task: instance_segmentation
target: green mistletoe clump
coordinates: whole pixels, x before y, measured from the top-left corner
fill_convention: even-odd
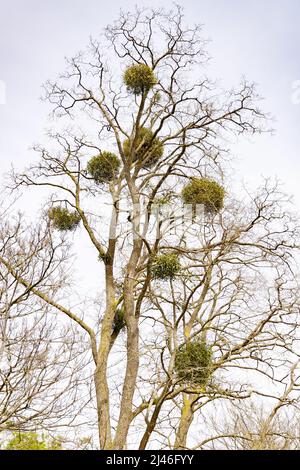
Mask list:
[[[124,307],[121,307],[116,310],[112,327],[114,333],[118,333],[124,329],[126,325],[124,314]]]
[[[178,255],[174,253],[170,253],[168,254],[163,254],[155,256],[153,261],[151,267],[152,276],[156,279],[166,280],[169,279],[173,279],[179,271],[181,266],[179,260]]]
[[[48,212],[48,216],[51,223],[54,228],[60,231],[71,231],[76,229],[81,219],[79,215],[76,211],[70,211],[66,208],[56,207],[52,207]]]
[[[211,348],[206,345],[205,341],[195,341],[188,341],[186,344],[178,349],[175,356],[175,369],[178,379],[187,384],[194,386],[200,386],[202,387],[206,385],[212,373],[212,353]]]
[[[198,204],[202,204],[207,212],[219,212],[223,208],[224,202],[225,192],[224,188],[215,181],[207,178],[192,178],[190,182],[182,191],[182,199],[186,204],[190,204],[194,206]]]
[[[87,171],[92,177],[97,184],[101,184],[108,183],[114,179],[117,175],[119,170],[120,164],[120,159],[114,153],[104,151],[100,154],[92,158],[88,163],[87,167]]]
[[[136,64],[127,68],[123,76],[124,82],[129,92],[138,95],[148,91],[158,82],[153,71],[150,67],[145,64]]]

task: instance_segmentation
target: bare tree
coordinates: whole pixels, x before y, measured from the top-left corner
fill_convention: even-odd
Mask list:
[[[298,418],[299,414],[299,397],[297,392],[299,387],[299,377],[298,364],[296,363],[291,369],[289,380],[283,394],[276,399],[261,400],[239,401],[230,403],[222,420],[214,420],[211,427],[214,434],[201,443],[201,448],[205,448],[239,450],[298,450],[300,442]]]
[[[63,248],[63,255],[58,256],[60,245],[54,245],[48,228],[28,226],[20,215],[13,217],[10,206],[10,222],[6,222],[3,213],[0,226],[0,256],[9,259],[13,269],[1,263],[0,284],[0,338],[1,342],[0,393],[0,430],[4,435],[7,431],[50,430],[81,424],[76,418],[89,401],[85,384],[89,354],[79,333],[73,326],[58,322],[56,308],[41,300],[31,292],[36,288],[42,289],[45,297],[49,289],[53,292],[65,284],[65,276],[61,275],[60,263],[66,260],[66,247]],[[23,280],[23,276],[30,280],[30,288]]]
[[[156,357],[157,370],[152,379],[155,385],[150,400],[143,399],[145,409],[152,405],[153,415],[145,414],[148,432],[164,427],[164,435],[156,438],[166,445],[165,434],[171,443],[175,428],[175,448],[190,448],[187,442],[188,430],[192,432],[195,445],[201,440],[197,433],[201,429],[205,436],[205,419],[212,413],[221,413],[227,402],[259,396],[276,398],[283,387],[288,386],[289,393],[298,391],[298,382],[294,379],[289,386],[289,370],[298,359],[298,349],[297,316],[299,307],[297,282],[292,271],[297,268],[292,260],[292,252],[297,245],[297,229],[290,214],[279,208],[284,197],[267,182],[248,208],[232,202],[219,220],[206,222],[199,227],[195,222],[191,226],[195,236],[185,228],[184,237],[190,236],[192,250],[188,247],[178,248],[184,269],[182,274],[161,289],[156,283],[149,294],[153,323],[165,325],[157,329],[157,338],[152,338],[154,350],[160,352]],[[181,386],[174,390],[174,382],[167,379],[176,376],[176,355],[179,348],[194,342],[199,338],[209,344],[213,354],[209,380],[195,385],[191,380]],[[163,403],[172,400],[174,415],[168,410],[168,416],[163,416],[160,424],[156,410],[161,408]],[[140,444],[142,449],[149,436],[146,432]],[[189,379],[190,373],[188,369],[185,377]],[[162,382],[162,369],[166,374]],[[178,409],[181,415],[178,424]],[[201,356],[198,361],[200,367]]]
[[[147,445],[179,449],[190,448],[201,439],[192,435],[211,406],[223,407],[223,402],[249,398],[254,393],[264,394],[259,385],[261,378],[267,383],[285,385],[288,376],[287,372],[297,356],[297,294],[296,269],[293,252],[298,249],[298,224],[287,210],[288,200],[269,180],[252,197],[245,193],[235,200],[226,179],[227,142],[231,137],[260,133],[265,129],[266,116],[257,106],[258,97],[253,84],[243,81],[238,89],[226,93],[205,77],[197,78],[207,58],[201,27],[185,27],[182,9],[176,5],[173,11],[146,9],[121,14],[119,19],[106,29],[102,44],[92,40],[87,51],[69,60],[67,70],[57,82],[45,84],[46,97],[54,106],[54,114],[64,122],[80,122],[81,129],[54,130],[50,133],[51,147],[35,146],[41,160],[20,174],[13,174],[13,189],[29,186],[51,190],[48,212],[55,241],[57,231],[75,230],[81,223],[82,237],[89,242],[102,265],[99,283],[103,282],[102,300],[99,309],[79,314],[66,299],[64,288],[44,291],[43,284],[36,286],[30,273],[19,274],[16,260],[4,252],[0,260],[13,278],[41,302],[67,317],[79,327],[88,340],[94,363],[94,386],[97,408],[100,449],[146,448]],[[120,67],[126,72],[121,77]]]

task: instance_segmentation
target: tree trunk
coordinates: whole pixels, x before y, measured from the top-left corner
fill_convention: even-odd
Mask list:
[[[181,416],[179,426],[177,430],[175,440],[174,449],[181,450],[186,450],[187,446],[187,438],[189,429],[192,423],[194,417],[192,405],[192,399],[188,395],[184,394],[183,399],[183,406],[181,412]]]
[[[110,348],[112,326],[115,314],[115,292],[113,276],[113,266],[112,259],[108,260],[106,263],[105,271],[106,285],[106,309],[102,324],[100,343],[98,351],[96,368],[94,376],[96,395],[98,419],[98,429],[99,433],[100,449],[112,449],[112,439],[110,417],[109,388],[107,378],[107,365]],[[114,247],[111,248],[113,253]]]
[[[126,371],[122,395],[119,419],[116,434],[114,445],[114,448],[120,450],[124,449],[130,424],[132,419],[132,406],[139,363],[139,344],[138,321],[133,317],[128,320],[127,327],[127,360]]]
[[[135,301],[134,297],[136,268],[141,251],[142,243],[140,239],[134,241],[134,245],[127,268],[126,276],[124,282],[124,316],[127,328],[127,359],[126,370],[122,394],[121,404],[119,417],[114,444],[115,449],[123,449],[126,443],[128,431],[132,418],[132,407],[135,388],[139,365],[139,319],[135,314]],[[139,212],[137,218],[137,227],[139,227]]]

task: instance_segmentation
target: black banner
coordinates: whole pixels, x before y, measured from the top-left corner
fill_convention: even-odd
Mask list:
[[[60,465],[82,465],[84,470],[90,465],[94,465],[108,468],[117,467],[123,467],[132,469],[153,468],[166,468],[174,465],[188,468],[197,466],[199,468],[205,465],[218,464],[223,466],[241,462],[251,465],[255,465],[260,464],[264,465],[277,464],[287,465],[293,462],[299,462],[300,453],[297,451],[186,451],[152,451],[147,451],[0,451],[0,465],[13,464],[23,466],[27,464],[33,465],[38,465],[40,470],[51,467],[54,470]]]

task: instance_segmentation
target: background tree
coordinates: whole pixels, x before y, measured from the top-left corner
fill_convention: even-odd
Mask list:
[[[79,230],[85,243],[90,242],[101,265],[98,284],[103,286],[101,304],[95,292],[95,307],[79,314],[72,305],[72,295],[66,297],[64,285],[45,295],[43,289],[35,286],[28,273],[21,277],[16,270],[16,261],[4,254],[0,260],[13,277],[42,302],[68,317],[88,339],[94,363],[94,385],[98,422],[100,449],[144,448],[148,445],[180,449],[198,446],[199,436],[193,434],[193,423],[198,433],[205,430],[198,424],[213,406],[223,407],[222,401],[248,399],[253,393],[262,394],[260,381],[262,376],[270,394],[276,396],[278,387],[284,386],[290,368],[297,358],[297,289],[293,251],[297,249],[298,229],[293,216],[286,210],[287,198],[267,180],[255,195],[240,194],[236,198],[226,177],[227,143],[232,136],[252,135],[264,131],[265,116],[257,106],[258,98],[253,84],[243,81],[239,88],[228,92],[220,91],[205,77],[197,78],[207,58],[201,27],[185,27],[182,9],[177,6],[172,11],[145,9],[121,14],[119,19],[106,29],[103,42],[91,41],[88,50],[69,60],[67,70],[57,82],[45,84],[46,97],[54,106],[54,113],[62,124],[80,123],[80,128],[52,129],[50,148],[35,146],[41,159],[22,173],[13,175],[13,187],[32,186],[51,190],[47,211],[54,240],[61,239],[61,234]],[[76,294],[80,294],[81,288],[77,283]]]
[[[290,381],[283,394],[275,400],[268,398],[267,402],[262,400],[242,401],[231,402],[227,409],[226,417],[222,420],[213,419],[211,427],[213,430],[213,435],[201,443],[202,448],[220,448],[232,450],[299,450],[299,400],[298,393],[295,393],[295,386],[297,391],[299,376],[296,365],[292,367],[289,379]]]
[[[80,420],[76,419],[82,408],[88,404],[89,400],[84,382],[89,357],[82,336],[72,326],[59,321],[55,307],[44,301],[34,294],[36,288],[45,296],[58,290],[66,277],[62,272],[61,263],[65,263],[68,257],[65,244],[54,244],[49,229],[38,226],[31,227],[20,215],[13,216],[10,205],[10,221],[6,222],[2,214],[0,225],[0,256],[9,259],[11,266],[1,263],[0,284],[0,358],[1,362],[0,373],[0,430],[1,436],[10,431],[26,436],[37,436],[27,431],[35,430],[52,430],[57,427],[80,426]],[[23,276],[30,280],[30,286],[23,282]]]
[[[61,441],[53,439],[43,436],[39,437],[36,433],[30,432],[26,433],[22,433],[14,432],[12,437],[6,445],[5,450],[62,450]]]

